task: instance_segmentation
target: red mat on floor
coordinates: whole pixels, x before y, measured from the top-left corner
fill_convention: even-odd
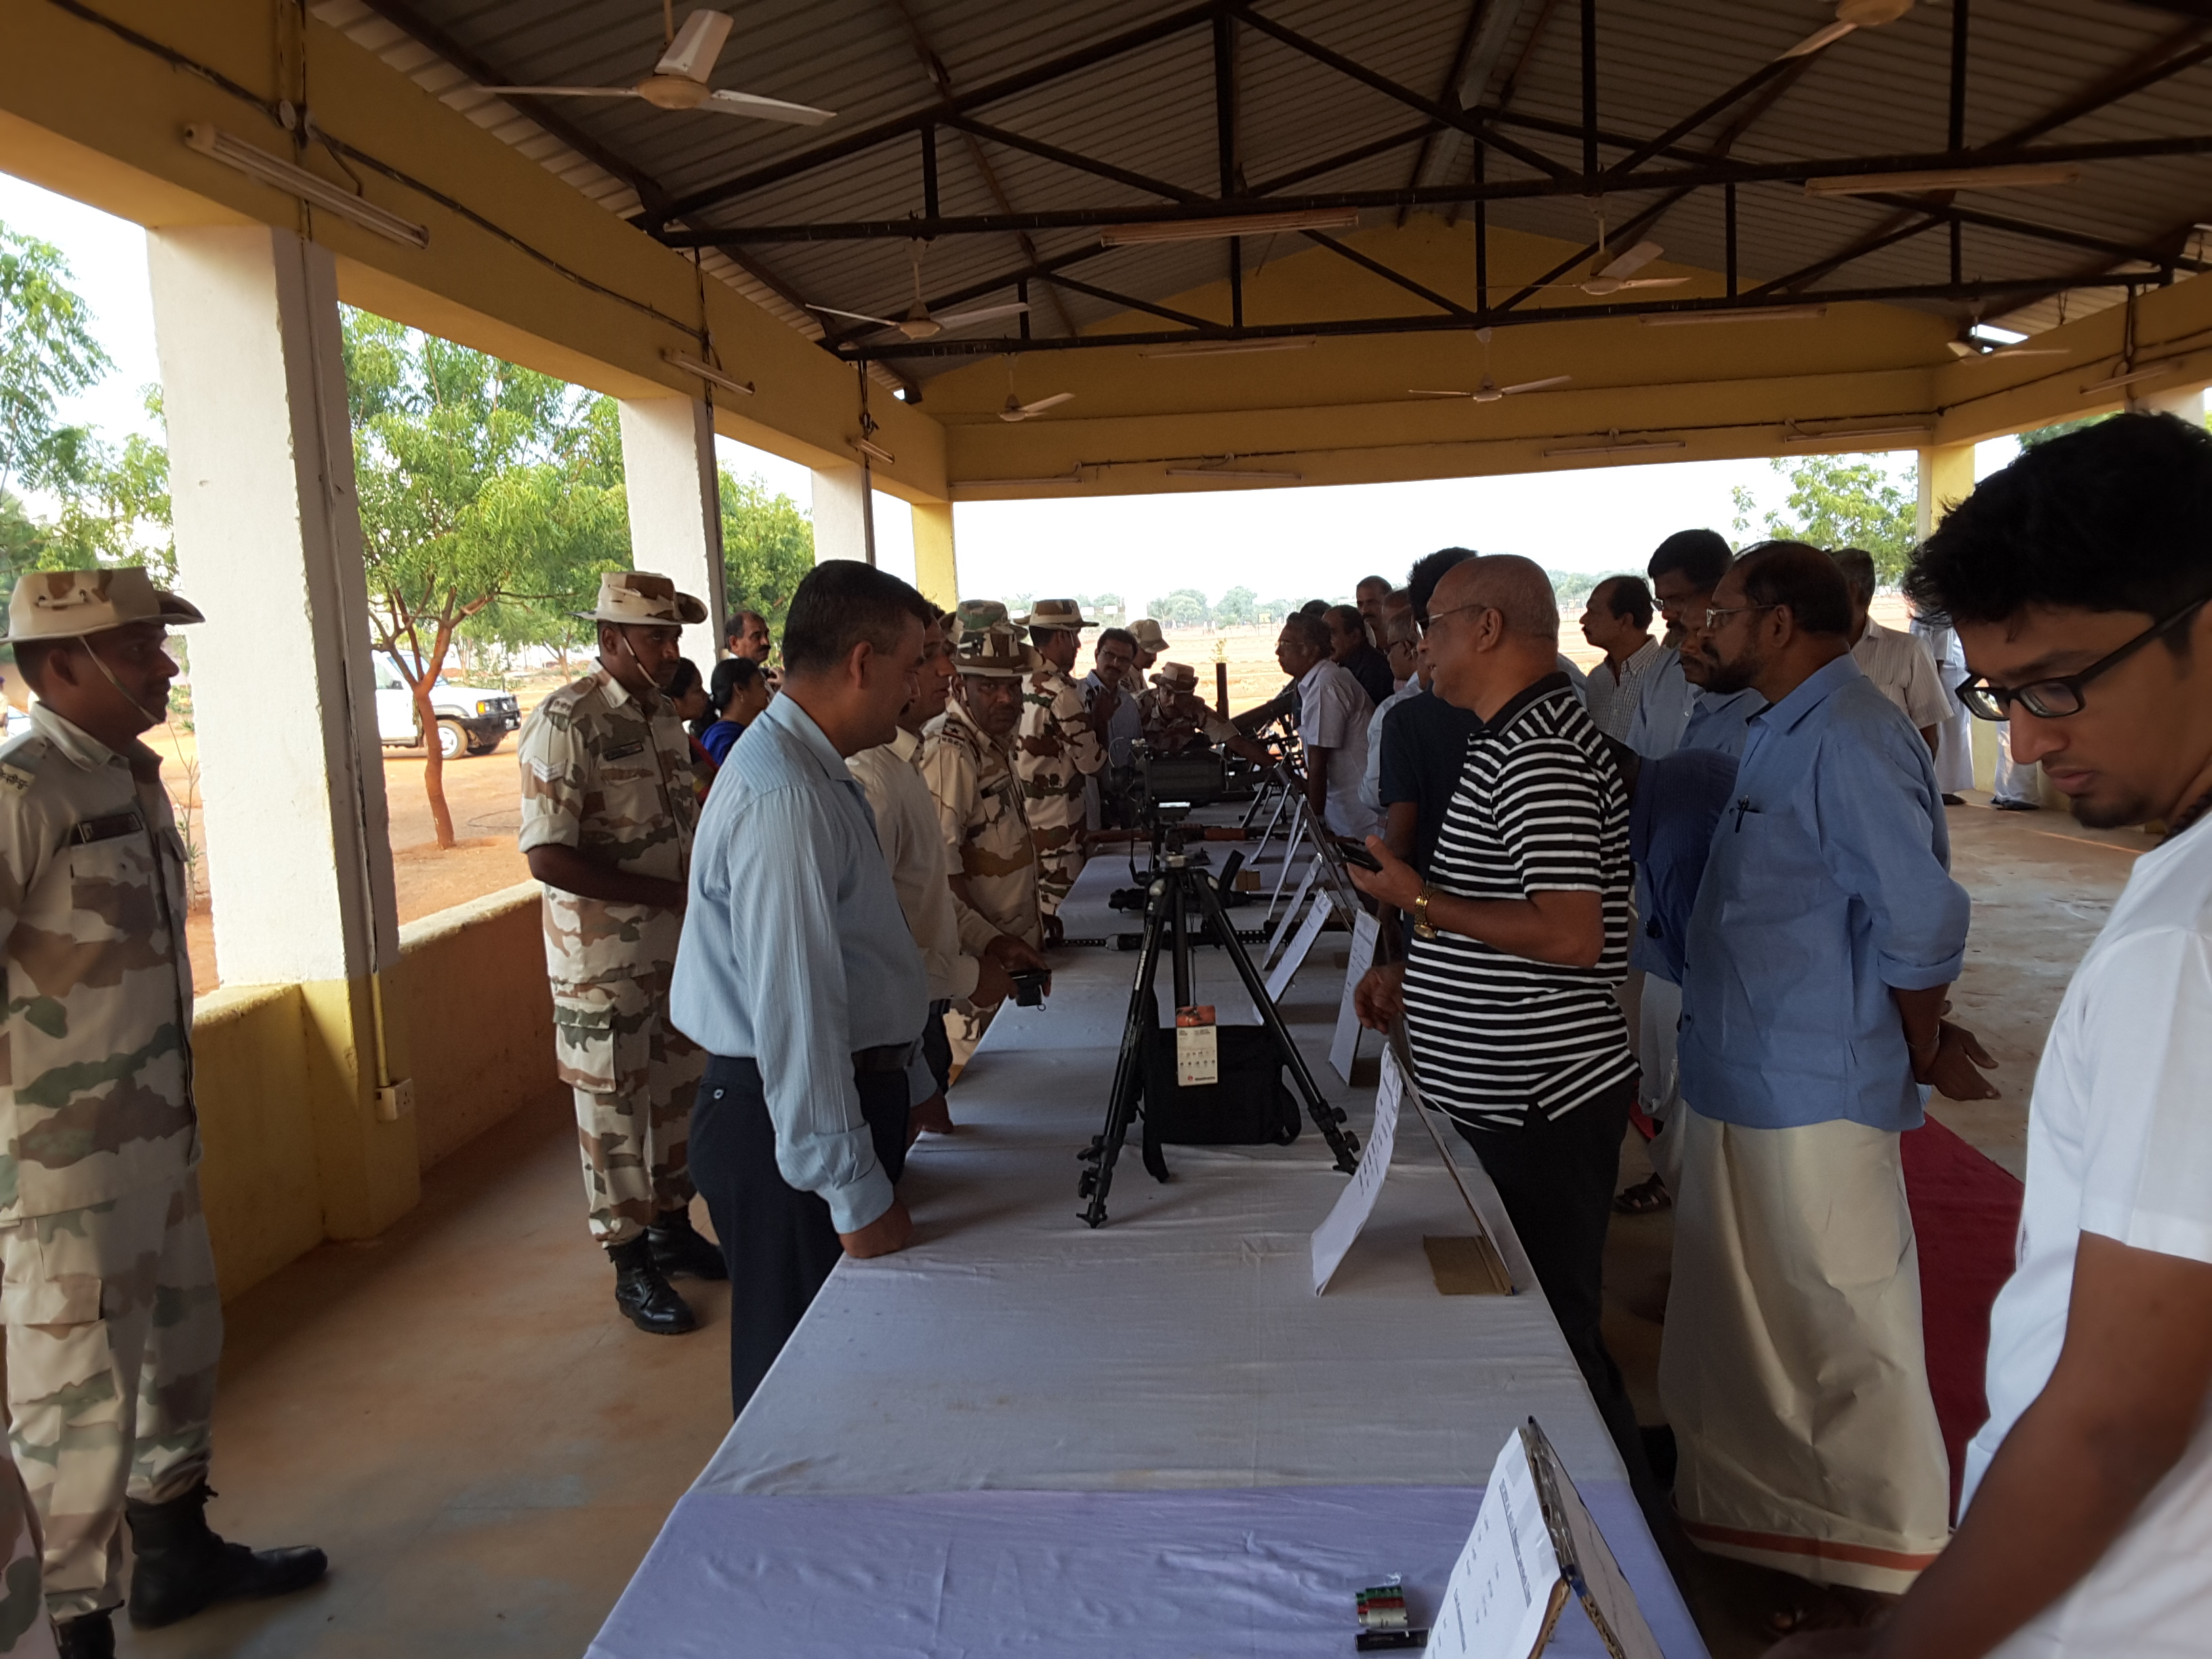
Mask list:
[[[1984,1372],[1991,1303],[2012,1272],[2023,1188],[2020,1181],[1932,1118],[1901,1138],[1904,1170],[1917,1244],[1923,1313],[1923,1333],[1931,1392],[1950,1459],[1954,1510],[1960,1492],[1966,1445],[1987,1418]]]

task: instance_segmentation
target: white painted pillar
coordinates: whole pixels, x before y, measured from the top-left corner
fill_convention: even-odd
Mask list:
[[[711,410],[701,400],[675,398],[622,401],[619,410],[634,567],[670,577],[678,590],[698,596],[708,608],[708,621],[684,628],[684,653],[706,674],[722,651],[725,609],[721,519]]]
[[[396,913],[333,257],[288,231],[258,227],[186,227],[148,233],[149,275],[164,393],[179,588],[207,613],[188,641],[217,963],[224,985],[297,983],[306,1003],[319,1166],[327,1231],[341,1238],[374,1233],[416,1201],[417,1176],[412,1119],[380,1120],[376,1097],[391,1054],[376,977],[398,962]]]
[[[872,495],[867,468],[858,465],[813,470],[812,519],[817,562],[830,559],[848,559],[872,564]]]

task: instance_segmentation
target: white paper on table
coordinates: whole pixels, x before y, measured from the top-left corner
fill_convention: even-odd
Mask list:
[[[1341,1079],[1349,1083],[1357,1056],[1361,1030],[1354,1006],[1354,994],[1359,982],[1372,964],[1377,943],[1378,927],[1375,917],[1363,911],[1355,918],[1343,993],[1329,1053],[1331,1066]]]
[[[1313,1234],[1311,1244],[1315,1294],[1322,1294],[1369,1218],[1387,1174],[1394,1146],[1403,1079],[1391,1056],[1384,1054],[1373,1121],[1356,1170],[1328,1216]]]
[[[1316,893],[1304,919],[1264,984],[1270,1002],[1279,1000],[1304,962],[1318,936],[1334,909],[1328,893]]]
[[[1529,1659],[1540,1651],[1565,1600],[1566,1589],[1522,1435],[1516,1431],[1496,1460],[1476,1522],[1445,1589],[1425,1646],[1429,1659]]]

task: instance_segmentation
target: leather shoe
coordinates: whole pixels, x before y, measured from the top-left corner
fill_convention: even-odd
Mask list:
[[[652,1240],[643,1233],[625,1243],[607,1247],[617,1272],[616,1300],[617,1307],[640,1330],[654,1334],[684,1334],[696,1329],[696,1320],[690,1308],[667,1282],[653,1259]]]
[[[56,1648],[60,1659],[113,1659],[115,1646],[111,1613],[101,1611],[61,1621],[53,1626]]]
[[[301,1589],[324,1577],[328,1560],[320,1548],[300,1547],[258,1552],[223,1540],[208,1527],[203,1510],[213,1493],[204,1484],[179,1498],[160,1504],[125,1501],[134,1552],[129,1610],[134,1626],[155,1627],[177,1622],[221,1600],[277,1596]]]
[[[708,1281],[723,1281],[728,1278],[726,1265],[719,1248],[702,1237],[694,1228],[687,1208],[664,1212],[647,1230],[653,1261],[665,1278],[689,1277]]]

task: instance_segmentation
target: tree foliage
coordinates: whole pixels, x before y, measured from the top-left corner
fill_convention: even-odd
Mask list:
[[[602,570],[630,563],[618,425],[611,404],[544,375],[368,314],[347,310],[343,335],[374,638],[410,688],[427,752],[425,782],[440,847],[454,845],[430,694],[464,629],[481,638],[523,637],[569,626],[568,613],[584,608]]]
[[[1259,602],[1256,592],[1249,586],[1240,586],[1228,590],[1212,608],[1212,618],[1216,624],[1223,627],[1251,625],[1257,620]]]
[[[1794,460],[1774,459],[1773,469],[1789,480],[1788,514],[1766,513],[1763,526],[1767,538],[1796,541],[1827,550],[1856,546],[1873,555],[1879,579],[1886,585],[1899,580],[1916,542],[1917,501],[1878,464],[1850,456],[1810,456]],[[1737,491],[1737,530],[1742,532],[1749,503],[1747,492]]]
[[[764,481],[757,476],[740,482],[726,468],[720,474],[726,605],[730,614],[750,609],[766,619],[771,633],[780,639],[791,600],[799,583],[816,563],[813,527],[810,520],[787,495],[770,495]]]
[[[0,487],[51,488],[82,451],[89,434],[58,422],[57,410],[60,399],[90,388],[112,367],[91,332],[91,309],[72,287],[73,274],[58,247],[0,227]]]
[[[1196,589],[1184,587],[1149,601],[1147,613],[1166,627],[1183,627],[1203,626],[1211,619],[1212,611],[1205,593]]]

